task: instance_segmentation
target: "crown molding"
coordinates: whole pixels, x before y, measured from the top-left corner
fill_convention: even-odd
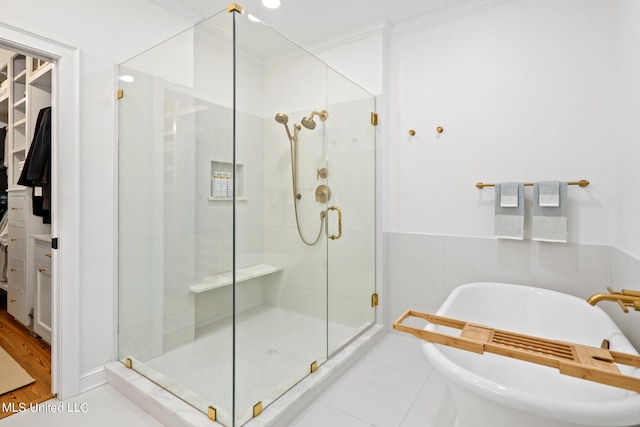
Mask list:
[[[472,0],[470,1],[456,5],[430,13],[394,26],[392,29],[392,34],[404,34],[427,28],[449,21],[465,16],[473,14],[487,9],[502,5],[513,0]]]
[[[273,65],[281,63],[285,63],[309,54],[313,55],[348,44],[370,37],[380,35],[386,36],[390,32],[391,26],[386,20],[382,20],[375,23],[357,28],[351,31],[345,33],[303,46],[298,46],[298,48],[264,61],[267,65]]]
[[[215,12],[201,10],[197,7],[187,2],[180,0],[149,0],[153,3],[161,7],[194,24],[196,24],[205,19]]]
[[[321,52],[358,41],[362,39],[374,36],[387,34],[391,31],[391,26],[387,20],[382,20],[355,29],[336,36],[324,39],[304,46],[305,49],[310,52]]]

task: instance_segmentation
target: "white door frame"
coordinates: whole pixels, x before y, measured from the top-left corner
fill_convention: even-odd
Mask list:
[[[78,114],[79,50],[0,23],[0,42],[21,53],[31,53],[50,58],[55,62],[52,77],[52,171],[52,237],[58,239],[58,249],[52,252],[52,391],[62,400],[80,394],[80,292],[79,281],[80,259],[79,241],[80,217],[79,189],[80,179],[79,125]]]

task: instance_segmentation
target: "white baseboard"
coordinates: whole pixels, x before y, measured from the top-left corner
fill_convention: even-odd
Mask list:
[[[85,371],[81,373],[80,384],[80,393],[84,393],[90,390],[105,384],[107,383],[107,377],[104,365],[99,367],[91,370]]]

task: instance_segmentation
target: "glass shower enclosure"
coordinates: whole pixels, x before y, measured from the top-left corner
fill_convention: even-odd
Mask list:
[[[375,293],[375,127],[371,124],[376,98],[235,5],[119,65],[119,360],[224,425],[241,426],[309,374],[376,320],[371,296]]]

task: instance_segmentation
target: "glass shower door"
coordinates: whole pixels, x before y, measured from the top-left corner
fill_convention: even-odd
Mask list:
[[[327,78],[328,92],[328,109],[331,119],[327,121],[326,157],[327,161],[326,182],[331,195],[328,205],[327,229],[328,243],[327,267],[328,271],[328,351],[330,355],[339,349],[367,327],[375,322],[375,305],[372,301],[375,290],[375,167],[376,129],[372,122],[372,115],[376,110],[375,99],[371,94],[333,70],[328,70]]]

